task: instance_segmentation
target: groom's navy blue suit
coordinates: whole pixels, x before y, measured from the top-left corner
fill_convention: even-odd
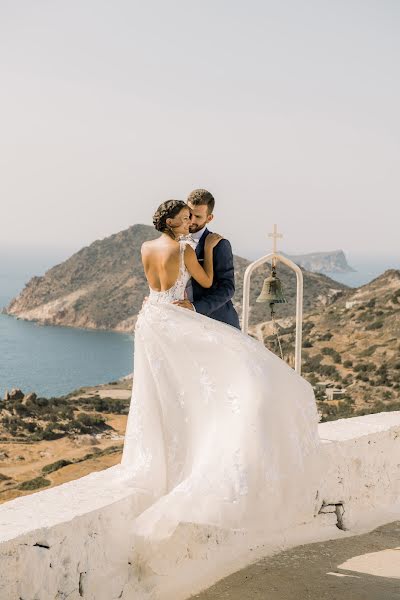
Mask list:
[[[231,300],[234,294],[235,290],[233,255],[230,242],[226,239],[222,239],[214,248],[213,253],[214,278],[212,288],[202,288],[193,278],[192,282],[193,292],[193,304],[197,312],[212,318],[226,323],[235,327],[240,328],[238,316],[234,308]],[[196,255],[201,264],[204,259],[204,250],[205,240],[210,231],[206,228],[196,247]]]

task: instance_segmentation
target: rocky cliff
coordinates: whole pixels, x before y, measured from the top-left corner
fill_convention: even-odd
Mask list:
[[[23,319],[36,321],[42,324],[103,329],[132,333],[137,314],[148,289],[141,264],[140,247],[145,240],[154,239],[158,234],[152,227],[144,225],[133,225],[127,229],[83,248],[65,261],[49,269],[43,276],[31,278],[19,295],[12,300],[2,312]],[[304,271],[304,309],[308,311],[318,306],[329,304],[335,297],[350,293],[349,288],[323,275]],[[255,323],[269,319],[269,307],[264,304],[256,304],[255,300],[261,290],[264,278],[269,274],[269,267],[265,266],[254,275],[252,282],[250,323]],[[279,305],[277,312],[281,317],[294,314],[295,308],[296,276],[282,264],[278,269],[288,303]],[[236,291],[233,304],[241,311],[243,273],[250,261],[235,255]]]
[[[355,271],[347,262],[346,256],[342,250],[335,250],[337,251],[325,252],[321,252],[298,255],[286,255],[297,264],[309,271],[321,273],[338,273],[353,272]]]

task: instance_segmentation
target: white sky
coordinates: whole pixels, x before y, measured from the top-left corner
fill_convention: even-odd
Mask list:
[[[338,249],[368,255],[377,248],[380,254],[399,256],[400,195],[400,3],[396,0],[281,0],[127,1],[0,0],[0,246],[67,247],[73,251],[136,223],[151,223],[152,212],[165,198],[184,198],[195,186],[212,190],[217,200],[215,229],[230,238],[237,253],[250,257],[271,247],[266,235],[276,221],[285,235],[281,248],[289,253]]]

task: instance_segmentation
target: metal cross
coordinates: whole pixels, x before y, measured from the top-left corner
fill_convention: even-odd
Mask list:
[[[274,224],[274,228],[273,233],[269,233],[268,236],[268,237],[273,238],[273,252],[276,253],[277,251],[277,239],[279,238],[283,238],[283,235],[279,233],[278,233],[276,224]]]

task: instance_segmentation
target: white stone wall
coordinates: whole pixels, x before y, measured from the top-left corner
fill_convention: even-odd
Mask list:
[[[117,477],[117,466],[56,487],[10,501],[0,507],[0,600],[128,600],[147,599],[182,600],[262,556],[298,544],[354,534],[380,523],[400,518],[400,411],[336,421],[319,425],[325,469],[316,499],[315,511],[302,526],[284,531],[274,537],[249,544],[243,532],[229,533],[184,523],[177,531],[172,541],[147,563],[140,562],[129,542],[129,523],[153,501],[144,493],[140,495]]]
[[[400,503],[400,411],[390,413],[381,413],[329,422],[319,426],[321,440],[323,444],[324,462],[326,469],[325,476],[320,489],[321,499],[327,504],[342,502],[344,507],[343,522],[346,528],[356,528],[359,521],[364,521],[369,512],[387,509]]]

